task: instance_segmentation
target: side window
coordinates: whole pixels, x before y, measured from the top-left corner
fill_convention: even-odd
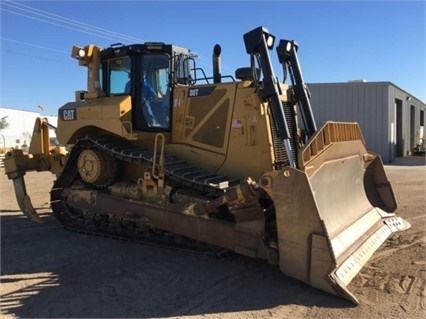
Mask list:
[[[167,93],[168,88],[169,74],[168,69],[159,69],[158,72],[158,89],[160,96],[164,97]]]
[[[109,66],[110,88],[109,93],[112,95],[126,94],[130,92],[130,57],[123,57],[109,60]]]
[[[174,57],[174,63],[173,82],[181,84],[186,85],[190,84],[191,80],[191,69],[195,69],[195,64],[194,60],[189,58],[188,56],[183,54],[179,54]],[[191,66],[190,64],[191,60],[193,62]]]

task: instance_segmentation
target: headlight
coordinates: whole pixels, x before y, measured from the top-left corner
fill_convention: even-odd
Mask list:
[[[272,49],[275,41],[275,37],[274,36],[270,34],[264,33],[266,38],[266,42],[268,49]]]
[[[84,58],[86,55],[86,51],[84,49],[80,49],[78,52],[79,59],[80,58]]]

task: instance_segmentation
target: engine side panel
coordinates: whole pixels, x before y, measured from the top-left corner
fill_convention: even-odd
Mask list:
[[[234,83],[219,83],[194,87],[184,87],[176,88],[174,92],[172,139],[172,144],[167,146],[169,151],[187,161],[206,169],[213,170],[221,174],[233,177],[251,176],[257,179],[264,171],[271,170],[274,158],[269,116],[267,104],[262,102],[249,81]]]

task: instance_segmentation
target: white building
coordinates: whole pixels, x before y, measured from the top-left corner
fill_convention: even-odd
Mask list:
[[[0,149],[6,148],[7,149],[12,147],[18,149],[28,147],[30,143],[36,118],[41,117],[40,113],[37,112],[0,107],[0,119],[4,119],[9,125],[4,129],[0,130]],[[47,118],[49,123],[56,127],[57,125],[57,116],[41,116]],[[56,136],[54,131],[50,130],[51,138]]]

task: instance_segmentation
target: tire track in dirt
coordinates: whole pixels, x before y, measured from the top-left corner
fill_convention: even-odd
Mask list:
[[[422,318],[426,313],[426,290],[426,283],[425,279],[426,267],[426,263],[422,256],[424,256],[424,244],[417,240],[398,249],[394,249],[387,251],[364,268],[361,274],[354,280],[354,284],[357,288],[357,294],[361,296],[363,305],[369,305],[373,307],[381,303],[386,299],[387,307],[382,309],[381,313],[386,317],[395,318]],[[400,260],[394,257],[400,257]]]
[[[183,306],[175,310],[172,316],[185,315],[192,315],[200,313],[205,313],[208,309],[212,307],[211,301],[213,298],[216,302],[220,302],[220,300],[228,297],[238,291],[244,288],[244,282],[249,278],[243,273],[234,273],[230,275],[222,278],[206,288],[195,296],[194,296]],[[224,297],[218,297],[222,295]]]

